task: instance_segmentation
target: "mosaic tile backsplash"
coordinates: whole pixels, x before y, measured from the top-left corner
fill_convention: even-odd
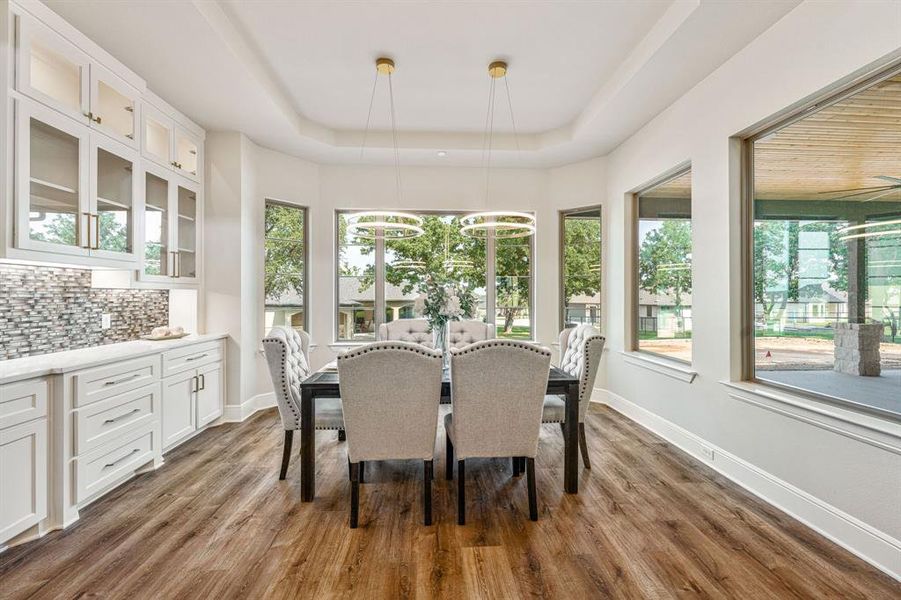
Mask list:
[[[155,327],[168,324],[169,294],[167,290],[91,289],[91,271],[81,269],[8,265],[0,264],[0,360],[16,358],[132,340],[149,333]],[[101,329],[101,316],[104,312],[111,314],[111,328]]]

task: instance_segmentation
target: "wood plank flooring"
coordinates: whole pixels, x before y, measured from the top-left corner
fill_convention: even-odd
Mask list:
[[[421,525],[421,464],[412,462],[368,463],[361,493],[360,529],[348,529],[349,488],[344,445],[333,432],[317,434],[317,500],[310,504],[300,504],[299,461],[295,455],[286,481],[277,481],[283,434],[275,410],[265,411],[240,424],[228,424],[207,431],[166,456],[165,467],[138,477],[85,509],[76,525],[0,554],[0,597],[7,598],[521,598],[900,598],[901,585],[784,514],[757,499],[647,431],[606,407],[592,406],[587,427],[593,470],[580,470],[581,495],[573,496],[562,493],[562,438],[558,426],[545,426],[536,466],[541,520],[529,522],[525,476],[512,478],[510,460],[467,461],[467,526],[456,526],[454,486],[443,479],[443,429],[438,431],[433,527]]]

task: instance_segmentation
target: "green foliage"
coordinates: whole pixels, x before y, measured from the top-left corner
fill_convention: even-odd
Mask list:
[[[563,247],[564,257],[564,300],[567,305],[574,296],[581,295],[592,296],[600,292],[601,284],[600,266],[601,256],[601,224],[600,219],[565,218]]]
[[[442,330],[449,321],[474,317],[476,300],[473,292],[465,283],[450,281],[445,277],[428,274],[420,285],[419,291],[424,295],[423,308],[423,314],[429,323],[432,330]]]
[[[661,226],[648,233],[642,242],[639,252],[639,284],[641,288],[653,294],[669,293],[673,296],[677,307],[681,307],[682,295],[691,292],[692,284],[690,271],[692,246],[690,221],[670,219],[662,222]]]
[[[53,213],[46,213],[45,219],[49,219],[42,230],[31,229],[31,238],[38,241],[69,245],[77,245],[76,216],[71,214]],[[100,237],[99,235],[100,249],[107,251],[120,252],[127,252],[129,248],[128,232],[126,226],[117,222],[117,215],[124,215],[124,212],[103,211],[99,213]]]
[[[265,210],[265,262],[264,293],[267,300],[274,300],[287,293],[295,293],[302,297],[304,282],[303,278],[305,254],[304,225],[304,209],[268,203]]]

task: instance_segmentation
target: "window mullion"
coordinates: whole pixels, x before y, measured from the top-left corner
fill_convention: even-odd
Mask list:
[[[489,229],[486,238],[486,273],[485,277],[486,281],[485,289],[486,313],[486,322],[492,324],[496,329],[496,244],[494,229]]]
[[[386,244],[383,235],[383,230],[378,229],[376,234],[375,247],[375,275],[374,288],[375,301],[374,308],[375,312],[374,319],[375,332],[377,338],[379,326],[385,322],[386,302],[385,296],[386,284],[385,249]]]

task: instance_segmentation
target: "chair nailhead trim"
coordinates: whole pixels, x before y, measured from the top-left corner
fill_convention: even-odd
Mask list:
[[[400,350],[407,351],[422,355],[435,360],[440,360],[442,356],[441,352],[437,350],[433,350],[411,342],[389,341],[377,342],[355,349],[337,357],[338,362],[366,354],[373,351],[396,350]]]
[[[484,348],[497,347],[511,347],[525,349],[546,356],[552,355],[549,350],[531,343],[513,340],[483,340],[467,346],[461,349],[453,348],[450,350],[452,355],[464,355]]]

